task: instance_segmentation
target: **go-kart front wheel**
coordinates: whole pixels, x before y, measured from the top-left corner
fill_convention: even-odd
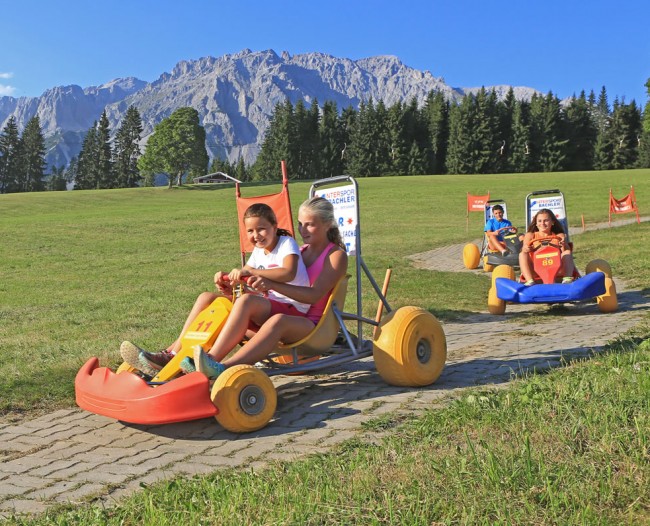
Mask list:
[[[506,301],[497,297],[496,280],[498,278],[506,278],[514,281],[515,277],[514,270],[510,265],[499,265],[492,271],[491,286],[488,293],[488,311],[494,315],[504,315],[506,308]]]
[[[468,243],[470,244],[466,244],[463,250],[463,263],[466,269],[475,269],[478,267],[480,260],[480,251],[477,245],[473,243]]]
[[[600,259],[590,261],[587,265],[586,270],[587,274],[594,272],[603,272],[605,275],[605,293],[597,297],[597,306],[602,313],[609,313],[614,312],[618,309],[618,305],[616,289],[612,276],[612,272],[611,267],[607,261]]]
[[[445,334],[439,321],[428,311],[414,306],[406,306],[398,309],[389,314],[379,325],[373,345],[373,355],[377,371],[384,381],[390,385],[414,387],[429,385],[437,380],[445,365],[447,350]]]
[[[221,373],[215,382],[211,392],[211,399],[219,411],[215,418],[225,429],[234,433],[250,432],[263,428],[274,415],[277,404],[277,395],[274,385],[264,372],[251,365],[237,365],[227,369]]]

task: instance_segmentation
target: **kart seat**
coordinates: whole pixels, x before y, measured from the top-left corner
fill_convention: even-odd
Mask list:
[[[333,288],[323,314],[318,323],[310,333],[299,341],[288,344],[280,343],[276,353],[283,355],[291,354],[295,350],[299,356],[315,356],[320,354],[330,348],[333,344],[338,336],[340,325],[338,320],[334,312],[335,307],[340,312],[342,311],[345,303],[348,283],[350,275],[344,275]]]

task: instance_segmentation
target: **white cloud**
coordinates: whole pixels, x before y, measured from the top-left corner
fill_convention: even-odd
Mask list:
[[[0,96],[12,96],[16,92],[16,88],[10,85],[0,84]],[[13,73],[9,72],[0,72],[0,79],[9,79],[13,77]]]
[[[0,96],[11,96],[16,92],[16,88],[12,86],[0,84]]]

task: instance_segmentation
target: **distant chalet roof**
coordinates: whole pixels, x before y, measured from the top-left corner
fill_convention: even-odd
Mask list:
[[[193,182],[196,184],[205,184],[226,183],[230,182],[241,183],[241,181],[222,172],[217,172],[193,178]]]

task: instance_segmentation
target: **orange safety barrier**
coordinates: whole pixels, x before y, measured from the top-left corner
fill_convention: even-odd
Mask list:
[[[467,200],[466,223],[466,230],[470,229],[469,228],[469,212],[485,212],[485,207],[490,198],[490,194],[489,192],[485,195],[472,195],[467,192]]]
[[[612,214],[622,214],[635,212],[637,221],[640,225],[640,218],[633,186],[631,186],[630,193],[621,199],[614,198],[610,187],[609,196],[609,223],[611,227],[611,218]]]

